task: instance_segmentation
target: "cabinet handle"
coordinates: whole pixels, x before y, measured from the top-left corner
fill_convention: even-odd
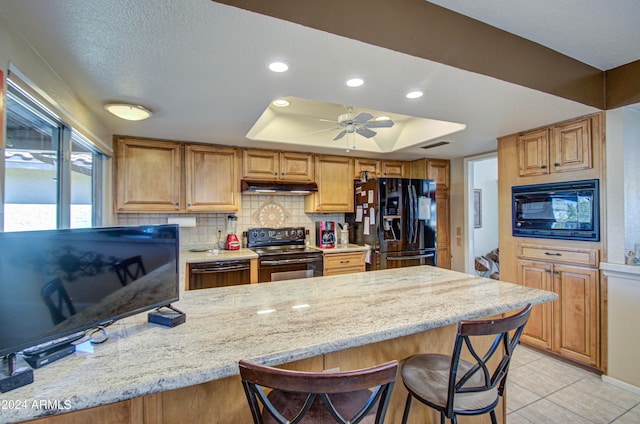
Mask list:
[[[285,173],[283,172],[281,172],[281,175],[285,175]]]
[[[552,272],[556,275],[559,275],[560,274],[559,271],[555,270]]]
[[[552,271],[549,269],[545,269],[545,272],[549,273]]]
[[[540,167],[541,169],[545,169],[546,167],[546,165],[541,165]]]
[[[186,205],[189,207],[191,207],[191,204],[189,203]]]
[[[556,167],[560,166],[560,164],[558,163],[554,163],[555,168]]]
[[[174,203],[175,207],[178,207],[180,205],[178,204],[180,203],[176,202]]]
[[[555,256],[559,257],[563,255],[559,253],[557,253],[545,252],[545,255],[550,256]]]
[[[273,174],[277,176],[279,174],[277,172],[273,172],[275,173]]]
[[[339,262],[342,264],[346,264],[350,263],[350,260],[343,260]]]

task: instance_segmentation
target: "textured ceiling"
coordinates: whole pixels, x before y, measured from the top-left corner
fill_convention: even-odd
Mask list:
[[[594,112],[595,108],[502,81],[298,25],[205,0],[20,0],[0,0],[0,13],[33,47],[112,133],[202,142],[283,149],[282,143],[252,141],[245,136],[274,98],[293,96],[315,101],[466,124],[466,129],[444,137],[452,144],[425,151],[417,147],[408,147],[379,157],[406,159],[424,156],[453,158],[495,150],[498,136]],[[151,120],[135,123],[125,122],[107,114],[101,106],[110,99],[142,103],[157,112]],[[333,136],[329,134],[314,146],[303,144],[296,148],[307,151],[344,154],[344,149],[332,142]],[[282,75],[267,71],[267,65],[273,58],[289,62],[290,70]],[[365,78],[365,85],[356,89],[346,87],[343,81],[354,76]],[[409,101],[403,94],[417,88],[425,90],[425,97]],[[587,22],[587,17],[598,14],[599,10],[570,14]],[[335,113],[325,114],[319,109],[316,116],[326,119],[336,119]],[[604,45],[619,41],[606,39]],[[21,69],[28,77],[30,69]]]

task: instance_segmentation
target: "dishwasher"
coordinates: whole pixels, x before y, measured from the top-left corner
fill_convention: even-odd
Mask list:
[[[229,286],[245,284],[250,284],[250,259],[244,260],[229,260],[195,263],[190,263],[188,270],[188,290],[202,289]]]

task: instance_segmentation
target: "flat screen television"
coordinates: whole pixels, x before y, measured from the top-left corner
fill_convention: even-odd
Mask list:
[[[0,357],[12,353],[151,309],[166,305],[179,299],[178,263],[179,255],[179,230],[177,224],[136,226],[0,233]]]

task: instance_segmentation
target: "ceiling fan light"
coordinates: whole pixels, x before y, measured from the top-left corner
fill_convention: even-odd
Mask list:
[[[407,92],[406,97],[410,99],[414,99],[422,97],[424,93],[421,91],[412,91],[408,93]]]
[[[363,85],[364,84],[364,80],[360,78],[352,78],[346,81],[346,85],[350,87],[359,87]]]
[[[115,116],[125,120],[134,121],[139,121],[150,118],[153,114],[153,112],[144,106],[132,104],[122,103],[108,103],[104,105],[104,109]]]
[[[387,121],[391,119],[389,116],[381,115],[383,116],[379,116],[375,118],[375,121]]]
[[[286,72],[289,68],[287,64],[283,62],[277,61],[276,61],[269,64],[269,68],[271,71],[279,73]]]
[[[277,99],[272,102],[272,103],[274,106],[281,107],[288,107],[290,104],[290,102],[284,99]]]

